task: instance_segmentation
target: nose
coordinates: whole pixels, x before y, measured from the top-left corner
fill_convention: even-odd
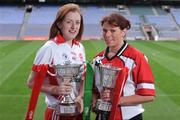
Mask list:
[[[74,30],[75,26],[75,22],[72,22],[71,28],[73,28]]]
[[[111,35],[111,32],[108,30],[105,34],[106,38],[107,37]]]

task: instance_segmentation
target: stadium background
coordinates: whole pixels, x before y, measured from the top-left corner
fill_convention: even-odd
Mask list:
[[[56,13],[59,6],[69,2],[75,2],[81,5],[83,11],[85,24],[85,29],[83,37],[83,43],[86,49],[87,60],[91,61],[94,55],[105,47],[105,45],[101,38],[101,32],[99,24],[101,17],[111,12],[118,12],[128,18],[132,22],[132,27],[126,36],[129,43],[135,46],[146,54],[152,67],[156,82],[156,87],[157,93],[156,100],[152,103],[145,104],[146,111],[145,111],[144,116],[145,120],[160,120],[158,119],[167,120],[171,119],[174,120],[178,120],[180,116],[180,73],[179,75],[180,67],[180,25],[180,11],[179,0],[0,0],[0,80],[0,120],[23,120],[26,112],[31,90],[26,87],[26,82],[35,54],[38,49],[47,39],[50,25],[54,19]],[[45,107],[43,94],[41,94],[39,98],[37,109],[36,108],[35,120],[42,120]],[[92,114],[92,120],[95,115]],[[43,41],[36,41],[41,40]]]

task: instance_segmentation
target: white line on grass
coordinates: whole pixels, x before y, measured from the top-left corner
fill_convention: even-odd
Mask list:
[[[18,67],[21,67],[19,66],[23,64],[22,63],[34,52],[32,49],[31,53],[30,51],[28,55],[28,53],[24,53],[23,57],[21,59],[20,57],[17,63],[20,63],[15,65],[16,66],[11,67],[11,70],[8,71],[5,76],[2,77],[1,74],[0,76],[3,78],[1,78],[0,83],[0,87],[2,84],[3,83],[4,83],[9,76],[14,72],[16,71]],[[18,49],[18,50],[11,53],[11,54],[5,57],[7,58],[9,58],[7,57],[12,58],[10,57],[14,55],[14,53],[18,53],[19,52],[23,50],[21,49],[28,48],[28,46],[32,46],[33,44],[34,43],[29,43],[31,44],[26,45],[20,49]],[[5,58],[1,60],[0,59],[0,64],[3,64],[3,60],[5,60]],[[0,67],[0,71],[3,71],[2,68],[3,67]]]

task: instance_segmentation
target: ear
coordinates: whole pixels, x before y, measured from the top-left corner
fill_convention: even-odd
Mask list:
[[[126,28],[122,30],[122,33],[125,38],[127,30]]]
[[[62,24],[59,22],[58,21],[57,26],[60,30],[62,28]]]

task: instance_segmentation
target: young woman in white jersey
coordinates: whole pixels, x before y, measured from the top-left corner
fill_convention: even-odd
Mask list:
[[[56,78],[47,73],[52,73],[55,71],[53,66],[55,65],[62,64],[60,65],[67,64],[80,64],[82,65],[81,69],[83,69],[81,72],[85,73],[86,68],[85,59],[85,53],[83,45],[80,43],[84,25],[83,24],[83,18],[81,13],[80,8],[78,5],[71,3],[61,6],[57,13],[56,18],[50,29],[50,32],[49,39],[39,50],[36,55],[36,57],[33,64],[31,73],[30,74],[27,83],[29,87],[35,89],[34,91],[36,92],[36,87],[34,87],[35,81],[35,79],[38,79],[37,74],[40,76],[39,79],[42,78],[44,79],[40,89],[40,91],[45,93],[46,96],[45,101],[47,105],[47,108],[45,114],[45,120],[82,120],[83,104],[84,82],[85,78],[85,74],[82,75],[80,84],[78,86],[74,86],[71,82],[61,82],[60,84]],[[78,87],[78,91],[76,91],[77,96],[74,101],[75,101],[78,107],[79,114],[73,115],[64,116],[60,114],[58,114],[58,111],[54,108],[56,108],[59,101],[63,95],[66,95],[71,93],[74,88],[74,87]],[[30,107],[34,105],[29,105],[29,111],[27,115],[30,120],[33,116],[33,109],[32,111]],[[41,72],[42,71],[46,68],[45,73]],[[44,68],[41,66],[45,66]],[[44,74],[44,78],[42,77]]]

